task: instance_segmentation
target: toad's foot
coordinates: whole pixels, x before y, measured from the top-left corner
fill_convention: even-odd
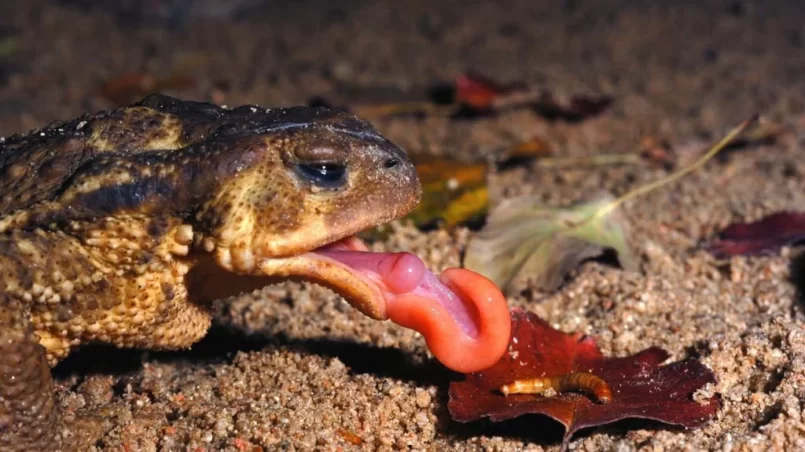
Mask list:
[[[45,355],[45,349],[40,345],[21,304],[5,294],[0,293],[0,450],[11,451],[60,450],[60,443],[55,426],[60,420],[54,402],[53,382]]]

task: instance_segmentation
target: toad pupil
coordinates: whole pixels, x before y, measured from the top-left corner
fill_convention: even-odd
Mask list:
[[[305,177],[315,184],[324,186],[328,188],[334,188],[342,183],[346,172],[345,166],[333,163],[316,163],[312,164],[299,164],[298,169]]]

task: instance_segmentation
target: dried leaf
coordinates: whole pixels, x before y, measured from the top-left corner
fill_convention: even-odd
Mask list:
[[[455,81],[455,102],[460,104],[477,112],[482,112],[490,110],[496,107],[496,102],[503,96],[516,92],[516,86],[504,86],[487,78],[477,74],[467,73],[457,77]]]
[[[753,117],[732,130],[694,163],[665,177],[637,188],[616,199],[606,197],[565,208],[541,207],[537,197],[523,197],[503,203],[492,211],[484,228],[469,243],[465,257],[464,267],[488,277],[507,292],[511,289],[510,284],[517,275],[524,274],[538,287],[548,291],[556,290],[566,275],[582,261],[599,254],[606,248],[614,249],[622,266],[627,269],[636,269],[636,264],[629,249],[626,237],[626,224],[616,215],[616,209],[624,202],[668,184],[697,169],[740,136],[757,118]]]
[[[544,93],[539,100],[531,105],[539,114],[549,119],[560,119],[571,122],[577,122],[590,117],[598,115],[607,109],[614,100],[608,96],[588,97],[590,96],[573,96],[567,104],[563,104],[556,101],[550,93]]]
[[[757,222],[731,224],[719,234],[719,238],[710,242],[707,246],[708,251],[718,258],[727,258],[731,256],[760,254],[775,251],[782,247],[805,239],[805,213],[793,212],[781,212],[767,216]]]
[[[505,291],[509,291],[511,283],[517,275],[525,275],[539,288],[548,291],[556,290],[562,283],[566,276],[584,260],[600,255],[607,249],[615,249],[622,267],[634,271],[637,266],[626,239],[626,223],[614,212],[599,217],[595,214],[615,199],[607,194],[593,201],[564,208],[554,208],[542,206],[537,196],[527,196],[504,201],[491,212],[485,226],[469,243],[465,257],[464,266],[489,278]]]
[[[553,147],[546,141],[538,137],[533,137],[529,139],[515,144],[504,151],[499,159],[496,163],[499,169],[507,168],[512,166],[519,165],[529,162],[536,158],[544,157],[553,154]]]
[[[438,222],[448,229],[486,214],[488,206],[488,198],[487,181],[488,165],[482,162],[466,163],[443,157],[412,155],[423,189],[422,201],[406,218],[412,220],[414,224],[421,227],[428,226]]]
[[[741,148],[757,144],[770,144],[774,142],[782,135],[789,131],[787,128],[781,125],[765,120],[760,120],[743,132],[730,146],[731,149]]]
[[[409,115],[450,116],[454,107],[444,103],[434,102],[431,96],[422,89],[402,89],[396,86],[384,85],[372,85],[368,86],[340,83],[336,90],[325,96],[318,96],[311,98],[308,102],[308,106],[322,106],[346,110],[360,117],[367,119],[395,116]],[[447,103],[452,105],[452,92]]]
[[[485,162],[465,163],[444,157],[412,154],[408,155],[414,163],[422,186],[422,199],[415,209],[401,220],[410,221],[416,226],[422,228],[441,226],[449,229],[481,219],[486,215],[488,207],[488,191],[487,180],[488,166]],[[371,241],[385,238],[389,232],[384,225],[359,234],[362,238]]]
[[[671,148],[670,144],[665,140],[650,136],[645,136],[641,141],[638,149],[639,155],[647,161],[658,166],[669,168],[673,167],[676,162],[677,157]]]
[[[572,122],[576,122],[601,113],[611,105],[613,99],[608,96],[593,97],[583,96],[573,96],[566,105],[556,101],[550,92],[539,92],[529,88],[521,83],[515,83],[503,85],[481,75],[468,73],[457,77],[455,83],[456,90],[455,101],[471,113],[480,114],[515,108],[531,108],[544,117],[554,120],[560,119]]]
[[[507,354],[489,370],[465,375],[464,381],[455,381],[450,383],[448,408],[452,418],[460,422],[469,422],[486,417],[495,422],[503,421],[527,414],[543,414],[563,424],[566,428],[565,443],[580,429],[602,425],[628,418],[644,418],[689,428],[701,427],[716,414],[721,405],[718,397],[714,396],[702,403],[693,400],[694,393],[707,384],[715,382],[715,376],[699,361],[692,359],[661,365],[669,356],[667,352],[657,347],[652,347],[629,357],[617,358],[604,358],[593,338],[578,333],[568,334],[555,330],[534,314],[518,309],[512,309],[512,337]],[[498,391],[501,386],[517,380],[564,375],[574,372],[589,372],[604,380],[612,390],[612,400],[604,405],[585,393],[562,391],[553,396],[520,394],[504,396]]]
[[[529,88],[521,83],[502,84],[480,75],[472,73],[460,74],[452,83],[436,83],[428,89],[402,91],[393,87],[378,86],[374,87],[358,87],[346,85],[341,86],[338,91],[324,97],[318,96],[309,100],[308,105],[315,106],[325,106],[344,109],[366,118],[406,115],[450,116],[455,117],[495,113],[506,109],[523,108],[531,108],[548,118],[576,121],[601,113],[610,105],[612,99],[608,97],[595,97],[575,96],[566,104],[557,103],[550,93],[539,92]]]
[[[530,139],[519,143],[511,147],[506,153],[506,157],[510,158],[523,157],[532,157],[543,156],[552,153],[552,147],[544,140],[538,137],[534,137]]]
[[[195,81],[192,77],[176,74],[163,78],[158,78],[151,74],[132,72],[118,75],[112,78],[102,85],[98,90],[98,94],[102,97],[120,106],[127,105],[136,101],[149,94],[156,93],[167,90],[178,90],[191,88],[195,85]]]

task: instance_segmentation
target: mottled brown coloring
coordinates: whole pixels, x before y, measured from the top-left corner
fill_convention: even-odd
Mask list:
[[[210,104],[184,101],[153,95],[130,107],[80,118],[0,141],[0,450],[37,450],[69,448],[60,438],[49,369],[81,343],[94,342],[153,349],[185,349],[205,335],[211,321],[207,302],[248,289],[241,279],[268,275],[255,264],[298,255],[406,214],[420,199],[419,181],[407,156],[365,122],[344,112],[302,107],[269,110],[251,105],[228,110]],[[344,170],[344,180],[331,181],[316,176],[324,164]],[[278,279],[294,276],[295,266],[284,265]]]

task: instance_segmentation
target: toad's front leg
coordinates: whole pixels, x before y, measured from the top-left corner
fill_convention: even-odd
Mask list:
[[[54,399],[54,386],[44,347],[39,344],[38,338],[32,328],[23,302],[0,292],[0,450],[9,451],[62,450],[62,445],[58,434],[59,416]]]

